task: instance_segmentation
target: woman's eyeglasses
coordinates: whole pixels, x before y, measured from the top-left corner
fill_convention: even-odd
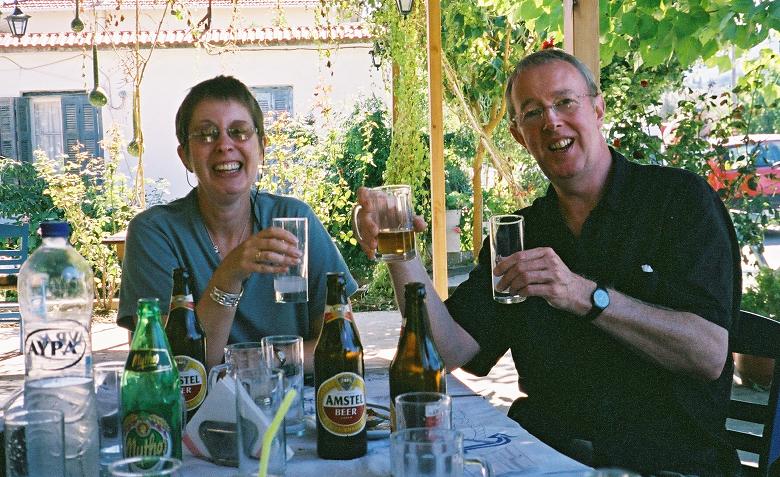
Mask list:
[[[518,125],[527,126],[532,126],[540,124],[543,120],[544,112],[549,109],[560,115],[567,116],[572,116],[577,112],[581,105],[580,99],[586,97],[594,97],[595,95],[588,93],[579,95],[559,98],[550,106],[542,106],[532,107],[515,115],[515,119]]]
[[[198,141],[202,144],[210,144],[216,142],[222,132],[217,126],[211,126],[191,133],[187,136],[192,140]],[[236,142],[244,142],[248,140],[257,132],[257,128],[246,126],[241,126],[239,127],[231,127],[225,128],[226,135]]]

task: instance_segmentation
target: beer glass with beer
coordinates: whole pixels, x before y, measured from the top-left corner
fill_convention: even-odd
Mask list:
[[[410,260],[416,256],[416,249],[413,226],[413,212],[411,187],[407,185],[387,185],[371,189],[370,199],[373,212],[373,217],[379,229],[376,258],[382,261],[389,262]],[[355,217],[362,206],[358,205],[354,210]],[[359,227],[355,227],[360,239]]]

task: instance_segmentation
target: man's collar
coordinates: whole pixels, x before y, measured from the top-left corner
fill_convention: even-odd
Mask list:
[[[628,162],[625,157],[610,146],[609,147],[611,155],[612,163],[605,187],[604,195],[601,200],[602,205],[611,209],[617,209],[621,204],[627,179],[628,169]]]
[[[609,146],[611,157],[611,165],[606,184],[604,194],[600,202],[603,205],[612,209],[618,208],[622,200],[624,190],[626,186],[626,177],[628,173],[628,161],[623,155]],[[558,199],[557,194],[551,182],[548,186],[544,199],[549,205],[557,208]]]

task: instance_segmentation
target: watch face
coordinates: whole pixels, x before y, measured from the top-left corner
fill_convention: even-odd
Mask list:
[[[609,296],[606,290],[599,288],[594,291],[593,296],[593,302],[595,306],[602,309],[606,308],[609,304]]]

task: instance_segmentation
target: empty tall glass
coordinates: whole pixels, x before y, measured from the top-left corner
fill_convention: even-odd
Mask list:
[[[6,475],[10,477],[65,476],[64,424],[63,413],[59,410],[31,410],[15,408],[4,415],[4,429],[6,465]]]
[[[518,215],[498,215],[490,218],[490,239],[491,261],[491,272],[492,274],[497,264],[507,257],[515,253],[524,249],[524,224],[523,217]],[[498,284],[502,277],[498,276],[492,275],[493,285],[493,294],[494,300],[500,303],[507,304],[518,303],[523,301],[527,298],[519,294],[510,292],[508,288],[501,289],[497,289]]]

